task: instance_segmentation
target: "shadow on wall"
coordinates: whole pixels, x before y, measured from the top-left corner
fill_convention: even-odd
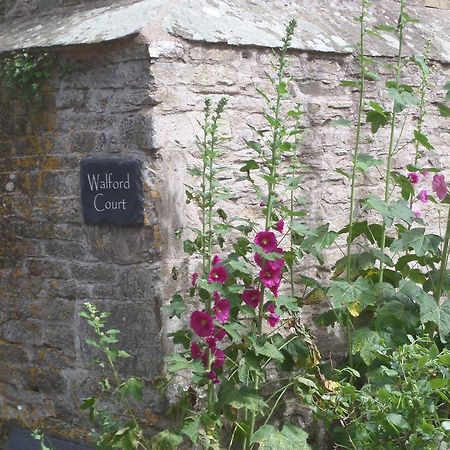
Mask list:
[[[7,446],[6,450],[41,450],[41,444],[37,441],[31,436],[29,431],[18,429],[14,429],[11,434]],[[92,450],[91,448],[78,444],[73,443],[55,438],[48,438],[48,443],[56,450]]]

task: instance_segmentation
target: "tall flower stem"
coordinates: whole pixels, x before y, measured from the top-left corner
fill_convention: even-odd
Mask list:
[[[384,200],[387,204],[389,200],[391,187],[391,177],[392,165],[395,147],[394,143],[397,112],[397,106],[395,101],[393,101],[390,124],[390,134],[386,169],[384,193]],[[398,24],[398,34],[399,44],[395,77],[395,88],[398,89],[400,85],[402,62],[402,56],[404,33],[404,16],[405,0],[401,0],[400,9],[400,14]],[[384,253],[386,245],[386,223],[384,219],[383,221],[381,239],[381,244],[380,248],[382,253]],[[384,267],[384,263],[380,260],[379,281],[383,282]]]
[[[450,230],[450,204],[448,210],[447,222],[446,227],[443,247],[439,275],[436,286],[435,295],[435,301],[439,303],[442,292],[443,284],[448,264],[449,252]]]
[[[352,170],[350,186],[350,194],[349,221],[346,258],[346,274],[347,282],[351,282],[351,250],[353,238],[353,230],[356,186],[357,166],[361,143],[362,118],[364,106],[365,84],[365,64],[364,60],[365,42],[365,21],[367,10],[368,0],[362,0],[360,23],[360,40],[359,49],[360,71],[359,99],[354,152],[352,162]],[[349,312],[347,310],[346,326],[347,351],[349,360],[349,366],[353,366],[351,346],[351,320]]]
[[[283,96],[287,93],[284,80],[286,65],[286,57],[296,26],[296,21],[292,19],[286,29],[286,33],[282,41],[283,42],[278,61],[276,79],[271,82],[276,89],[276,95],[274,104],[271,108],[272,115],[269,121],[267,114],[266,117],[271,127],[272,134],[269,144],[270,154],[264,165],[269,168],[269,175],[267,179],[267,202],[265,214],[265,229],[268,230],[272,222],[272,215],[276,193],[276,188],[279,177],[277,173],[280,157],[280,149],[282,141],[282,136],[284,128],[281,122],[281,105]],[[257,335],[261,337],[264,312],[264,305],[265,289],[261,284],[261,297],[258,312],[256,327]],[[256,417],[256,413],[251,410],[249,420],[249,432],[247,437],[244,442],[244,446],[245,450],[250,450],[253,445],[251,441],[254,433]],[[253,380],[253,389],[258,390],[259,386],[259,379],[256,374]]]

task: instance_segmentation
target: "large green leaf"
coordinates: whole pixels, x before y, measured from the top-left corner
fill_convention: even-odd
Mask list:
[[[310,447],[307,442],[308,434],[302,429],[296,426],[287,423],[280,432],[273,425],[264,425],[256,431],[253,435],[251,442],[259,444],[259,450],[310,450]]]
[[[266,402],[262,399],[256,390],[243,386],[239,388],[231,382],[227,384],[223,384],[219,392],[218,400],[221,405],[228,405],[237,409],[246,408],[249,410],[256,412],[262,412],[267,406]]]
[[[364,202],[364,206],[368,209],[374,209],[379,212],[382,216],[385,222],[387,227],[391,227],[396,218],[403,220],[408,224],[411,224],[415,216],[411,209],[409,207],[406,201],[402,199],[395,202],[387,203],[378,197],[374,196],[369,196]]]
[[[331,283],[327,293],[330,298],[333,308],[342,308],[340,307],[352,308],[356,303],[363,307],[375,304],[375,297],[376,295],[374,287],[366,280],[361,278],[353,282],[348,282],[344,280],[333,280]]]
[[[182,444],[183,438],[179,435],[167,430],[159,433],[151,438],[150,445],[150,450],[176,450]]]
[[[418,257],[424,256],[428,252],[434,255],[439,255],[440,251],[439,246],[443,239],[439,236],[434,234],[429,234],[425,235],[425,228],[413,228],[413,229],[403,232],[398,239],[393,242],[390,248],[393,252],[399,252],[407,250],[411,248]]]
[[[364,328],[359,328],[353,333],[352,338],[352,353],[354,354],[359,353],[361,357],[365,364],[369,365],[376,359],[379,354],[379,350],[382,350],[382,339],[378,332],[371,330],[367,328],[363,327]]]
[[[445,343],[450,332],[450,300],[445,300],[440,306],[431,295],[426,292],[414,283],[408,280],[402,280],[400,283],[400,287],[399,291],[408,297],[420,306],[420,319],[423,324],[430,322],[437,325],[438,330],[441,341]]]

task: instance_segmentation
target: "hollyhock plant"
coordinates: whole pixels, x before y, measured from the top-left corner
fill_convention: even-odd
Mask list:
[[[214,266],[212,267],[208,276],[208,281],[212,283],[214,283],[225,284],[228,279],[228,274],[227,269],[223,266],[218,265],[220,266]]]
[[[215,331],[214,336],[217,341],[221,341],[227,334],[227,331],[223,328],[219,328]]]
[[[242,297],[244,303],[253,308],[255,308],[259,305],[261,297],[261,293],[259,289],[253,288],[248,288],[243,292]]]
[[[436,174],[433,176],[432,183],[432,187],[433,193],[434,191],[441,202],[446,197],[448,190],[443,174]]]
[[[415,172],[409,172],[407,176],[412,184],[416,184],[418,183],[420,178],[419,173]]]
[[[231,307],[230,301],[224,298],[223,298],[216,300],[213,306],[213,310],[215,314],[215,318],[222,324],[228,321],[230,315],[230,311]]]
[[[428,193],[426,189],[424,189],[420,191],[417,197],[419,201],[421,201],[423,203],[427,203],[428,199]]]
[[[279,315],[275,313],[275,304],[271,302],[270,302],[265,305],[266,315],[266,319],[270,326],[274,327],[278,324],[280,320],[280,316]]]
[[[216,337],[214,336],[209,336],[205,338],[205,341],[209,349],[212,350],[216,349],[217,345],[217,341],[218,341]]]
[[[277,248],[277,242],[276,237],[274,233],[270,231],[260,231],[262,232],[258,232],[255,236],[254,243],[258,245],[266,252],[272,252],[276,250]]]
[[[197,280],[199,276],[200,275],[196,272],[195,271],[192,275],[191,280],[191,284],[194,288],[196,286]]]
[[[257,253],[255,253],[254,258],[255,261],[258,266],[261,267],[263,266],[265,260],[261,254]],[[277,262],[280,266],[281,268],[284,264],[284,259],[280,258],[271,262]],[[282,248],[278,247],[271,253],[276,253],[283,254],[284,252]]]
[[[212,259],[211,264],[213,265],[217,265],[221,263],[222,262],[221,258],[217,255],[213,255],[215,256]]]
[[[225,354],[223,350],[216,348],[213,352],[213,354],[214,358],[212,363],[211,366],[213,369],[218,369],[222,368],[225,362]]]
[[[281,269],[280,265],[275,262],[277,261],[268,261],[261,270],[259,274],[260,281],[265,287],[269,288],[279,286],[281,278]]]
[[[214,331],[214,327],[213,320],[207,312],[203,311],[194,311],[191,316],[190,323],[191,329],[200,337],[206,337],[212,335]]]

